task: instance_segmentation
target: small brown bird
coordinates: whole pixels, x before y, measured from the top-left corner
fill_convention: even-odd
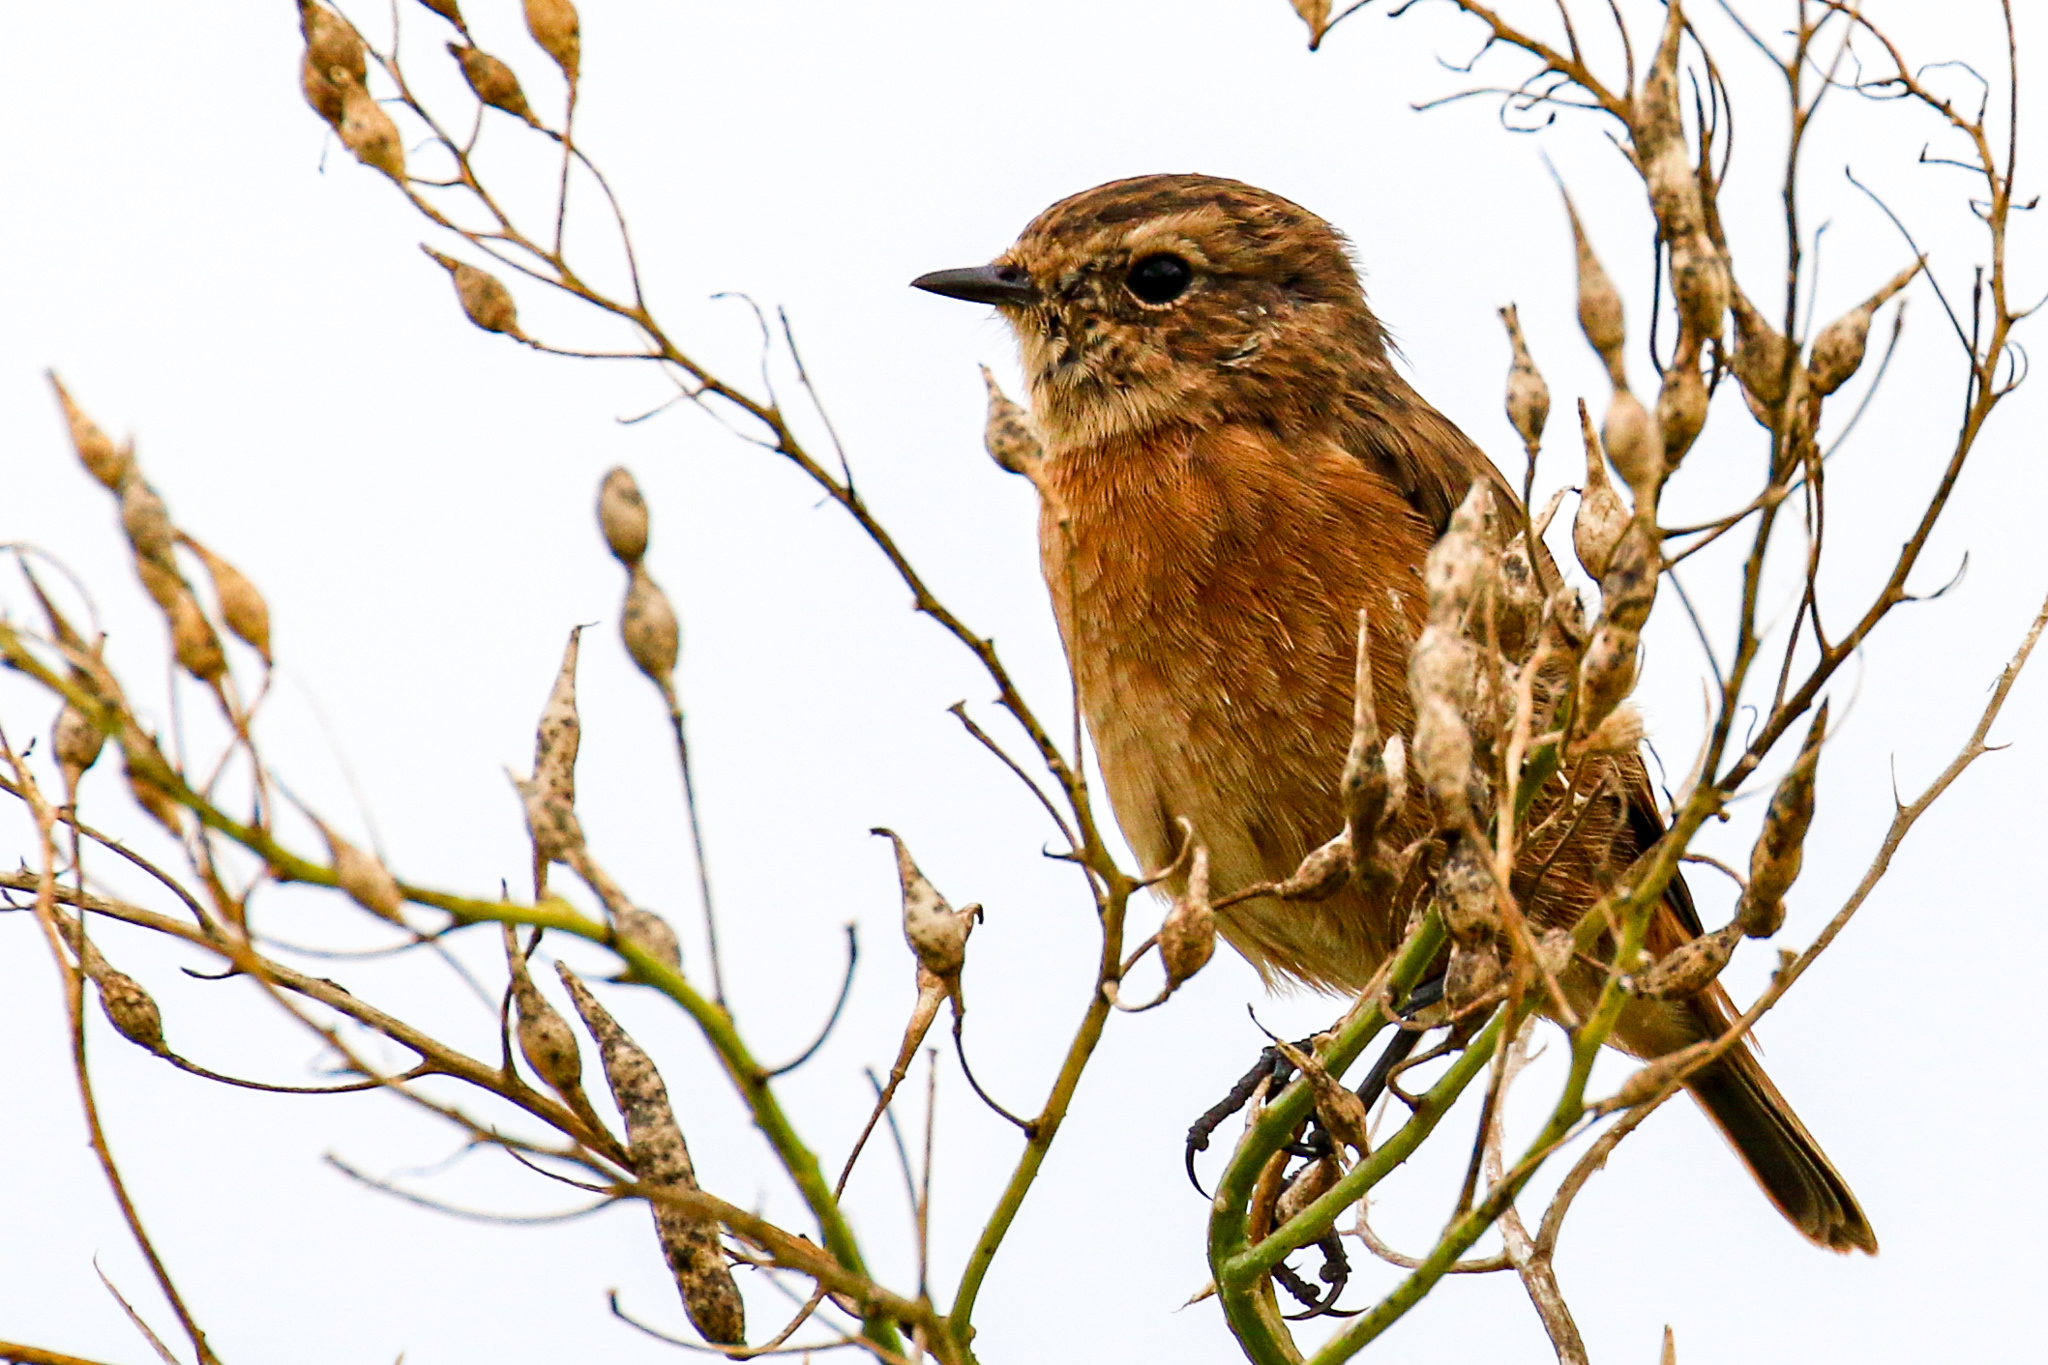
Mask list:
[[[1369,604],[1375,624],[1370,661],[1383,724],[1410,733],[1407,655],[1426,617],[1423,561],[1474,481],[1488,481],[1503,508],[1520,504],[1488,459],[1399,375],[1341,235],[1324,220],[1277,196],[1228,179],[1158,174],[1110,183],[1053,204],[991,265],[926,274],[916,287],[997,307],[1016,334],[1046,452],[1039,471],[1041,563],[1112,805],[1131,848],[1151,868],[1170,862],[1184,817],[1210,852],[1214,894],[1284,877],[1345,822],[1336,780],[1351,736],[1356,613]],[[1693,1077],[1690,1088],[1790,1223],[1819,1246],[1875,1252],[1877,1240],[1852,1194],[1745,1046]],[[1249,900],[1219,918],[1221,934],[1265,976],[1346,992],[1362,989],[1396,944],[1401,927],[1385,894],[1353,887],[1319,903]],[[1529,847],[1515,889],[1532,922],[1569,925],[1661,830],[1641,758],[1627,755],[1594,811],[1549,845]],[[1623,1050],[1650,1059],[1722,1033],[1731,1021],[1727,998],[1717,985],[1691,999],[1631,1002],[1613,1036]],[[1660,956],[1702,933],[1688,893],[1677,880],[1653,920],[1648,947]],[[1566,993],[1589,1003],[1600,978],[1585,966],[1565,973]]]

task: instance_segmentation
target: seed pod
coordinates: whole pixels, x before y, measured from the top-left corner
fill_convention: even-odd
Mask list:
[[[1371,667],[1369,612],[1359,609],[1354,678],[1354,728],[1340,784],[1346,811],[1346,830],[1351,848],[1362,858],[1370,856],[1387,810],[1390,785],[1380,739]]]
[[[1505,973],[1497,954],[1491,946],[1471,947],[1454,943],[1446,969],[1443,1001],[1452,1017],[1464,1015],[1485,1002],[1501,986]]]
[[[105,734],[81,712],[67,702],[61,710],[53,728],[52,747],[63,777],[68,800],[74,799],[78,784],[84,773],[94,765],[104,745]]]
[[[1436,884],[1436,902],[1446,930],[1457,943],[1471,945],[1490,940],[1499,927],[1500,919],[1494,878],[1475,842],[1459,836],[1452,840]]]
[[[366,80],[367,68],[364,48],[352,25],[334,10],[310,0],[299,0],[300,22],[308,56],[320,71],[331,72],[339,68],[341,75],[336,78],[336,85],[348,81],[360,85]]]
[[[1656,532],[1639,519],[1631,521],[1614,548],[1607,571],[1601,581],[1603,620],[1637,630],[1646,622],[1654,602],[1661,565]]]
[[[984,436],[985,448],[996,464],[1007,472],[1032,478],[1043,457],[1043,446],[1027,412],[1003,393],[991,371],[984,364],[980,369],[986,385],[988,400]]]
[[[1347,831],[1340,833],[1308,853],[1289,877],[1273,885],[1272,896],[1282,900],[1318,901],[1326,899],[1351,882],[1355,864],[1353,845]]]
[[[1689,998],[1705,989],[1726,966],[1743,934],[1741,924],[1732,923],[1718,930],[1687,942],[1667,953],[1648,969],[1633,978],[1634,993],[1644,998],[1657,1000]]]
[[[647,573],[643,565],[634,563],[631,569],[621,622],[622,638],[629,654],[641,672],[663,689],[670,688],[679,653],[679,629],[676,616],[666,596]]]
[[[1689,234],[1670,239],[1669,270],[1683,335],[1696,343],[1721,337],[1723,330],[1723,319],[1729,307],[1730,285],[1727,267],[1722,254],[1703,230],[1696,229]],[[1684,158],[1682,154],[1675,160],[1682,180],[1696,205],[1699,185],[1692,167]]]
[[[155,1001],[138,982],[108,965],[92,950],[87,955],[94,960],[87,969],[98,988],[102,1010],[115,1029],[130,1041],[156,1055],[163,1056],[168,1052],[163,1033],[161,1012]]]
[[[300,82],[302,94],[309,106],[330,126],[338,129],[344,114],[344,85],[337,85],[316,63],[310,52],[302,53],[300,67]]]
[[[137,771],[124,752],[124,774],[134,798],[153,818],[176,838],[183,838],[183,808],[168,791]]]
[[[1159,953],[1166,973],[1168,994],[1198,972],[1213,956],[1216,938],[1216,925],[1210,896],[1208,852],[1206,846],[1197,845],[1193,852],[1186,888],[1174,901],[1162,923],[1159,935]]]
[[[1413,744],[1414,765],[1436,801],[1442,824],[1452,827],[1462,825],[1470,816],[1469,780],[1472,761],[1472,737],[1457,710],[1438,698],[1419,704]]]
[[[947,982],[954,993],[958,1009],[957,981],[964,964],[965,945],[980,914],[979,904],[955,911],[917,867],[903,841],[892,830],[877,827],[871,833],[891,839],[900,880],[904,936],[920,962],[929,972]]]
[[[451,274],[460,304],[469,320],[480,329],[509,336],[518,340],[528,340],[517,324],[516,305],[507,287],[489,273],[423,245],[421,249]]]
[[[536,1074],[562,1098],[582,1097],[580,1054],[573,1031],[532,982],[524,953],[520,951],[513,926],[500,925],[509,968],[516,1015],[516,1034],[522,1055]]]
[[[681,967],[681,953],[677,935],[665,919],[651,911],[628,905],[614,909],[613,915],[615,932],[621,937],[632,941],[654,958],[680,973]]]
[[[1775,933],[1784,920],[1783,897],[1799,874],[1803,861],[1803,842],[1814,812],[1815,784],[1820,747],[1826,732],[1829,705],[1824,702],[1815,714],[1793,766],[1776,788],[1752,854],[1749,882],[1738,905],[1737,921],[1751,937],[1764,938]]]
[[[580,67],[580,23],[577,11],[571,0],[524,0],[524,15],[527,28],[534,40],[556,63],[572,87],[578,79]]]
[[[459,30],[467,32],[466,24],[461,14],[456,0],[419,0],[424,7],[446,19]]]
[[[573,810],[576,801],[575,768],[580,748],[580,723],[576,695],[576,673],[580,651],[580,626],[571,630],[560,666],[537,725],[533,771],[534,781],[545,786],[554,800]]]
[[[1614,391],[1602,425],[1602,441],[1608,458],[1616,471],[1628,485],[1638,506],[1652,505],[1666,473],[1660,436],[1653,425],[1651,416],[1627,387],[1619,386]]]
[[[180,580],[178,592],[166,613],[170,626],[174,655],[180,666],[197,679],[211,684],[227,672],[227,660],[218,636],[192,593]]]
[[[1283,1226],[1334,1187],[1342,1173],[1339,1162],[1333,1156],[1325,1156],[1307,1164],[1299,1170],[1281,1194],[1274,1208],[1273,1223],[1275,1227]]]
[[[352,82],[341,86],[342,117],[335,129],[342,142],[360,162],[382,172],[402,186],[406,180],[406,167],[403,146],[395,123],[361,83]],[[331,70],[330,80],[336,79]]]
[[[1903,270],[1860,305],[1824,328],[1812,345],[1808,368],[1813,391],[1823,397],[1834,392],[1859,369],[1865,354],[1869,328],[1877,309],[1903,288],[1917,275],[1924,264],[1922,260]]]
[[[1361,1097],[1342,1083],[1312,1054],[1292,1044],[1276,1040],[1276,1049],[1284,1059],[1295,1067],[1309,1083],[1315,1102],[1317,1120],[1340,1149],[1348,1147],[1362,1156],[1369,1152],[1368,1115]]]
[[[1631,628],[1612,623],[1604,623],[1596,628],[1581,663],[1576,727],[1580,734],[1595,733],[1608,716],[1633,689],[1640,643],[1639,633]]]
[[[133,463],[132,451],[117,447],[93,421],[74,402],[54,371],[45,372],[58,397],[77,456],[92,475],[109,489],[119,491]]]
[[[600,487],[597,511],[601,531],[612,555],[630,569],[642,560],[649,542],[649,510],[633,476],[624,467],[615,467],[605,475]]]
[[[541,126],[529,105],[514,71],[503,61],[472,46],[451,42],[446,44],[447,49],[457,60],[468,85],[483,104],[506,112],[535,127]]]
[[[1426,558],[1424,577],[1429,596],[1429,619],[1433,624],[1458,630],[1473,614],[1494,576],[1494,556],[1491,533],[1495,517],[1492,491],[1485,481],[1476,479],[1451,519],[1445,532]]]
[[[137,558],[153,560],[167,569],[173,565],[176,533],[161,498],[133,466],[120,486],[120,515],[123,529]]]
[[[341,838],[322,822],[317,825],[327,844],[338,888],[359,905],[386,920],[403,925],[401,910],[403,898],[396,880],[379,859]]]
[[[545,863],[564,862],[584,846],[585,840],[574,808],[560,800],[543,781],[522,779],[507,772],[520,797],[535,858]]]
[[[1793,350],[1785,338],[1774,330],[1737,287],[1731,290],[1731,304],[1736,320],[1737,346],[1730,364],[1761,424],[1771,426],[1768,413],[1786,399],[1788,378],[1797,368],[1792,366]]]
[[[1707,414],[1708,394],[1703,377],[1694,363],[1674,363],[1666,372],[1659,392],[1655,415],[1655,423],[1663,441],[1663,463],[1667,471],[1676,469],[1704,426]]]
[[[1530,461],[1536,458],[1552,402],[1548,388],[1534,362],[1519,324],[1517,308],[1511,304],[1498,310],[1511,340],[1512,359],[1506,387],[1506,413],[1512,425],[1522,440]]]
[[[597,1045],[607,1080],[626,1127],[629,1164],[641,1183],[656,1191],[695,1192],[699,1189],[687,1145],[671,1106],[666,1088],[654,1064],[567,966],[557,962],[557,971]],[[709,1341],[735,1346],[745,1341],[744,1306],[719,1242],[719,1225],[667,1203],[651,1200],[657,1234],[691,1323]]]
[[[1519,530],[1502,551],[1497,561],[1497,590],[1495,594],[1494,628],[1498,647],[1508,661],[1518,662],[1526,657],[1539,629],[1544,601],[1527,535]]]
[[[1578,277],[1578,315],[1583,334],[1604,363],[1613,383],[1619,388],[1626,385],[1623,357],[1626,336],[1622,304],[1619,295],[1591,247],[1568,193],[1565,202],[1575,242]]]
[[[1612,551],[1629,524],[1629,513],[1610,483],[1600,445],[1591,425],[1585,403],[1580,399],[1579,410],[1586,461],[1586,479],[1573,527],[1574,551],[1582,567],[1596,580],[1604,577]]]
[[[267,665],[272,662],[270,643],[270,624],[267,604],[253,583],[227,562],[188,536],[180,536],[181,541],[199,556],[207,568],[223,618],[230,631],[257,651]]]

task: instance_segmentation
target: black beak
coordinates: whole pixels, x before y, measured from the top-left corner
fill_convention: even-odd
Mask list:
[[[994,305],[1022,306],[1037,302],[1039,291],[1021,267],[1005,264],[943,270],[925,274],[912,281],[912,287],[955,299]]]

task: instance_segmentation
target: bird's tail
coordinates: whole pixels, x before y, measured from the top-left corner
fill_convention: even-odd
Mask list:
[[[1815,1244],[1842,1253],[1858,1249],[1875,1255],[1878,1240],[1852,1192],[1745,1045],[1738,1046],[1688,1081],[1691,1092],[1741,1156],[1762,1188],[1790,1223]]]

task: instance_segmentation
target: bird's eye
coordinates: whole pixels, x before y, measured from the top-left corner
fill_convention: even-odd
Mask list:
[[[1141,259],[1133,265],[1126,279],[1127,288],[1138,298],[1147,304],[1162,305],[1172,302],[1184,293],[1192,280],[1192,270],[1189,264],[1178,256],[1167,253],[1158,253]]]

